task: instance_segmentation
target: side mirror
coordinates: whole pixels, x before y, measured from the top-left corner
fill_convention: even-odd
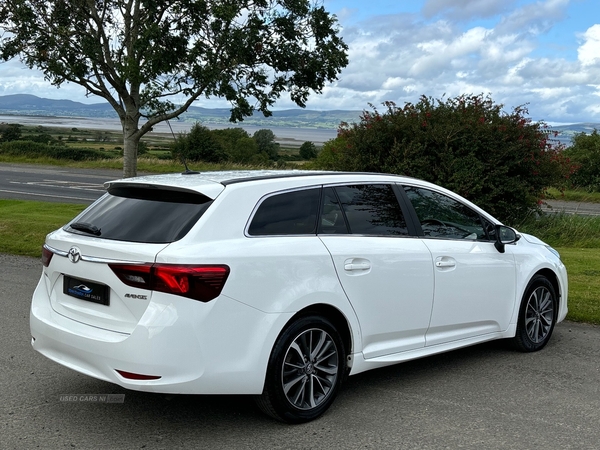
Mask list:
[[[505,245],[514,243],[518,241],[521,237],[514,229],[507,226],[501,225],[495,225],[495,234],[496,240],[494,244],[496,249],[501,253],[505,253]]]

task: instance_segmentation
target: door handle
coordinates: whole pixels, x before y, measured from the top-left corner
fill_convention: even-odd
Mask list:
[[[436,267],[444,268],[445,267],[454,267],[456,266],[456,262],[453,260],[437,260],[435,263]]]
[[[363,263],[345,263],[344,268],[346,271],[363,270],[367,270],[371,268],[370,264],[365,262],[361,262]]]

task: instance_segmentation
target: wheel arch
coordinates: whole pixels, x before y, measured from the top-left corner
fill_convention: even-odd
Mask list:
[[[282,329],[280,334],[299,318],[304,316],[315,315],[321,316],[331,322],[339,333],[345,347],[346,357],[352,353],[353,343],[352,333],[349,322],[343,313],[335,307],[327,304],[313,304],[302,309],[291,317]]]
[[[534,273],[531,279],[538,275],[544,276],[551,283],[554,288],[557,298],[558,304],[555,311],[555,320],[563,300],[562,292],[560,284],[558,277],[555,272],[548,268],[544,268]]]
[[[271,350],[263,387],[262,394],[254,399],[260,410],[275,419],[290,423],[300,423],[312,420],[325,412],[333,401],[342,382],[349,374],[349,368],[350,362],[348,358],[352,343],[350,324],[342,312],[333,306],[326,304],[312,304],[296,312],[283,326]],[[334,357],[340,364],[335,366],[336,372],[331,384],[318,383],[322,390],[309,388],[310,396],[315,395],[309,409],[299,410],[304,405],[304,387],[297,393],[302,397],[295,397],[294,401],[289,397],[285,388],[284,369],[288,351],[299,337],[296,333],[300,330],[305,333],[312,329],[313,324],[328,329],[335,328],[336,336],[329,337],[349,349],[344,349],[344,353],[338,352],[333,353],[329,348],[327,358]],[[311,367],[311,372],[306,372],[305,377],[313,377],[313,371],[318,365],[315,361],[309,362],[305,353],[303,359],[306,367]],[[291,393],[292,386],[299,378],[287,381]],[[284,342],[287,348],[281,346],[278,342]],[[302,405],[296,403],[300,398]],[[325,373],[332,374],[326,369]],[[317,395],[321,398],[317,402]],[[329,386],[326,390],[324,386]]]

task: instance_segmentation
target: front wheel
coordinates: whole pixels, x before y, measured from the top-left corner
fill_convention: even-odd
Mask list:
[[[548,342],[552,334],[556,319],[558,303],[555,289],[548,279],[540,275],[536,275],[530,282],[526,290],[520,309],[516,334],[512,341],[518,350],[526,352],[532,352],[542,349]]]
[[[308,316],[300,318],[289,326],[280,336],[273,349],[269,362],[263,394],[257,398],[257,404],[262,411],[279,420],[290,423],[301,423],[315,419],[325,412],[332,403],[339,389],[346,367],[346,362],[344,344],[334,326],[324,318],[317,316]]]

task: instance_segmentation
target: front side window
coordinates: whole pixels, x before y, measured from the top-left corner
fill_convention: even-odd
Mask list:
[[[338,186],[334,188],[342,210],[346,218],[350,233],[354,234],[378,236],[403,235],[408,235],[407,225],[396,196],[391,185],[381,184],[367,185]],[[345,226],[340,220],[340,227]],[[327,220],[324,215],[321,221]],[[341,217],[334,222],[337,224]],[[326,228],[322,227],[324,233]]]
[[[316,234],[316,228],[321,188],[313,188],[297,191],[287,192],[273,195],[265,199],[259,206],[248,228],[248,233],[253,236],[294,235]]]
[[[423,233],[426,237],[453,239],[478,240],[488,240],[480,215],[467,206],[443,194],[428,189],[415,187],[404,187],[406,193],[414,208],[421,225]]]

